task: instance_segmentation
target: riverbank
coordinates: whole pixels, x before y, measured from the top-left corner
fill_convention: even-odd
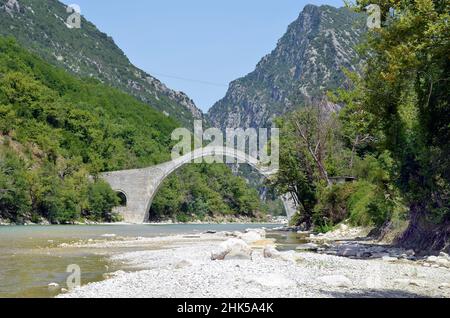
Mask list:
[[[225,219],[221,218],[216,220],[205,221],[180,222],[169,220],[162,221],[156,222],[150,222],[142,223],[142,225],[198,225],[237,224],[259,224],[263,223],[284,225],[288,223],[288,217],[278,216],[280,217],[273,217],[266,220],[257,220],[250,218],[229,218]],[[28,222],[18,224],[4,219],[0,219],[0,226],[46,226],[51,225],[48,221],[44,220],[38,223]],[[133,223],[121,222],[98,222],[85,220],[80,222],[76,222],[72,224],[64,224],[67,225],[133,225],[137,225]],[[60,225],[59,223],[54,225]]]
[[[274,243],[269,234],[267,239],[262,231],[252,230],[247,233],[233,232],[206,233],[193,235],[182,235],[154,238],[141,238],[117,241],[82,243],[76,247],[102,248],[125,247],[138,247],[142,250],[116,254],[111,256],[111,261],[133,269],[127,272],[123,271],[107,274],[107,280],[89,284],[59,296],[71,298],[96,297],[178,297],[182,298],[225,297],[245,298],[250,297],[292,297],[296,298],[311,297],[450,297],[450,268],[434,259],[413,257],[410,251],[402,251],[351,237],[344,238],[332,233],[316,239],[316,243],[309,243],[309,247],[296,251],[280,252],[271,247]],[[379,254],[368,254],[368,249],[379,250]],[[352,244],[351,254],[338,251],[350,251],[345,244]],[[404,254],[408,257],[394,257],[399,253]],[[212,260],[212,255],[217,259],[221,259],[224,254],[224,260]],[[357,254],[365,248],[366,253]],[[345,231],[347,237],[351,231]],[[354,232],[353,236],[361,234]]]

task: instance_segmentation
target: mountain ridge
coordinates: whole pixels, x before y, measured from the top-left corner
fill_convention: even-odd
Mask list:
[[[20,44],[29,49],[54,65],[65,69],[82,78],[93,77],[108,85],[118,88],[169,116],[174,118],[184,125],[190,125],[194,119],[203,119],[203,113],[185,93],[170,89],[163,83],[155,77],[133,65],[121,49],[117,46],[112,38],[98,29],[95,25],[81,16],[81,29],[72,28],[67,25],[67,18],[71,14],[67,12],[67,6],[56,0],[49,0],[44,2],[37,0],[0,0],[0,35],[15,37]]]
[[[255,70],[245,76],[231,82],[228,91],[223,99],[219,100],[208,112],[208,118],[214,125],[223,129],[240,127],[244,128],[270,126],[274,118],[296,109],[297,104],[321,101],[322,103],[327,90],[338,88],[345,82],[345,76],[341,68],[347,68],[353,71],[358,71],[361,61],[354,48],[359,42],[364,33],[365,28],[362,15],[352,12],[346,8],[336,8],[326,5],[322,6],[306,5],[296,20],[291,23],[273,51],[262,58],[256,66]],[[335,108],[338,106],[326,102],[328,108]]]

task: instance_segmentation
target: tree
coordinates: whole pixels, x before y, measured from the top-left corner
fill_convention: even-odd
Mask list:
[[[408,203],[412,220],[408,229],[402,239],[403,243],[413,242],[421,247],[443,248],[449,236],[448,227],[450,220],[450,139],[450,92],[449,87],[450,61],[448,57],[450,50],[449,34],[450,2],[440,0],[417,0],[413,1],[377,0],[382,10],[383,21],[382,28],[371,31],[367,47],[367,70],[364,77],[364,109],[370,113],[379,126],[384,138],[376,143],[379,150],[390,150],[398,168],[396,182]],[[369,1],[357,1],[357,8],[361,10],[367,5]]]
[[[311,106],[307,106],[301,111],[294,113],[293,120],[294,127],[299,140],[298,146],[310,155],[314,162],[321,179],[328,185],[332,184],[325,164],[325,160],[328,154],[329,146],[334,140],[333,136],[338,129],[338,123],[332,113],[326,110],[325,101]]]
[[[0,148],[0,216],[19,222],[27,217],[31,211],[31,199],[28,192],[29,185],[26,178],[26,172],[24,168],[24,164],[19,157],[10,151],[6,150],[2,145]]]
[[[358,154],[362,154],[367,151],[373,150],[374,143],[381,138],[377,133],[376,123],[372,114],[365,109],[365,99],[366,95],[364,91],[365,88],[363,79],[358,73],[352,73],[345,69],[344,71],[351,85],[351,89],[343,88],[338,89],[334,92],[329,94],[330,100],[336,103],[344,106],[339,113],[339,122],[341,126],[341,133],[345,143],[351,150],[350,160],[348,166],[350,171],[354,169],[355,158]]]
[[[327,113],[324,109],[324,104],[317,104],[314,106],[307,106],[292,114],[285,118],[278,120],[278,126],[281,127],[280,156],[280,168],[278,174],[270,181],[270,185],[275,188],[280,195],[290,193],[300,208],[300,216],[299,223],[304,223],[308,226],[312,226],[312,218],[317,200],[317,191],[321,184],[328,186],[332,183],[330,179],[326,162],[334,153],[336,142],[334,137],[339,130],[339,126],[333,114]]]

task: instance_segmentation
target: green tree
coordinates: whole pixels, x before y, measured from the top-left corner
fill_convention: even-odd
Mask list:
[[[29,185],[27,181],[24,165],[20,158],[15,155],[4,147],[0,145],[0,208],[1,216],[14,221],[20,221],[28,216],[31,212],[31,199],[28,191]]]

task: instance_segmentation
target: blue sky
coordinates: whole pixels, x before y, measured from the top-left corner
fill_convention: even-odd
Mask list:
[[[205,113],[214,103],[225,95],[229,82],[252,71],[260,59],[274,49],[279,38],[284,34],[288,25],[296,19],[305,5],[309,3],[318,5],[327,4],[338,7],[344,5],[342,0],[310,1],[300,0],[136,0],[131,1],[91,0],[63,0],[67,4],[77,3],[81,8],[82,14],[102,31],[110,35],[135,65],[158,78],[169,87],[184,92],[189,95]]]

